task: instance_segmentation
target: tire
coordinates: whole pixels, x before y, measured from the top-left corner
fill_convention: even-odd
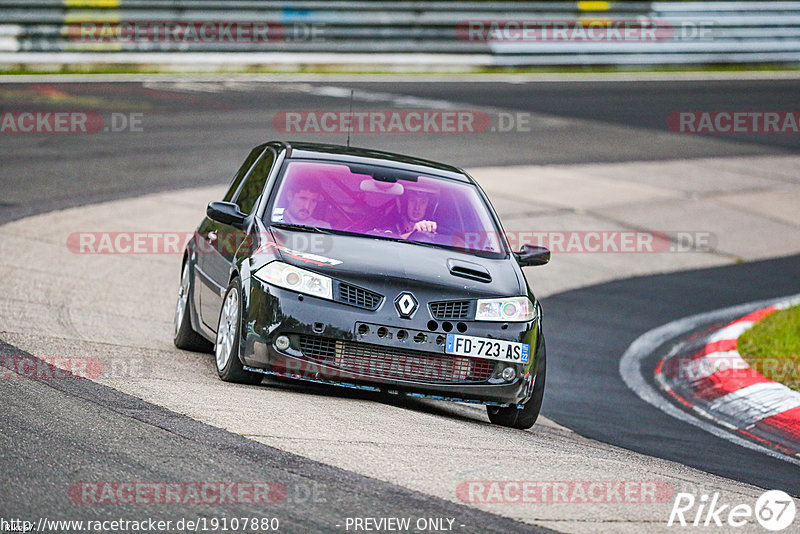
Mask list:
[[[191,322],[191,310],[192,290],[190,265],[188,259],[183,266],[181,279],[176,306],[174,318],[174,336],[173,341],[175,346],[181,349],[199,352],[213,352],[213,344],[193,329]]]
[[[249,372],[244,369],[239,357],[239,343],[241,332],[241,282],[237,276],[231,282],[226,291],[219,317],[215,347],[215,362],[218,375],[223,381],[247,384],[259,384],[263,378],[262,374]]]
[[[534,425],[539,415],[541,409],[545,387],[546,373],[546,347],[544,337],[542,336],[541,355],[537,355],[538,361],[532,396],[524,405],[524,408],[520,409],[515,406],[501,407],[491,406],[487,406],[487,413],[491,422],[496,425],[520,429],[529,429]]]

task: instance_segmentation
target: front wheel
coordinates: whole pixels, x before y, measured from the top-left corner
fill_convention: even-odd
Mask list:
[[[497,425],[520,429],[529,429],[535,424],[541,409],[544,393],[546,374],[546,349],[544,337],[542,337],[541,355],[537,355],[537,369],[532,396],[524,405],[522,409],[512,406],[505,407],[487,406],[488,417],[492,423]]]
[[[241,323],[241,304],[240,300],[241,284],[238,278],[234,278],[231,282],[224,297],[218,324],[215,348],[215,358],[218,375],[224,381],[249,384],[258,384],[263,377],[258,373],[249,372],[244,369],[239,357],[239,343]]]

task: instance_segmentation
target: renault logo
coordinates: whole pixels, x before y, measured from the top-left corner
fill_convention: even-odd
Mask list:
[[[394,302],[399,315],[403,318],[409,318],[413,316],[418,307],[418,303],[414,296],[409,292],[403,292],[398,295]]]

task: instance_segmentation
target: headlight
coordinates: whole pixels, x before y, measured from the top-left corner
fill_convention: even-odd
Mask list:
[[[536,311],[532,302],[526,297],[508,297],[510,298],[488,299],[479,299],[477,303],[477,308],[475,320],[482,321],[498,321],[521,322],[532,320],[536,316]]]
[[[309,271],[278,261],[273,261],[254,273],[255,277],[267,283],[287,289],[326,299],[332,300],[332,282],[331,278]]]

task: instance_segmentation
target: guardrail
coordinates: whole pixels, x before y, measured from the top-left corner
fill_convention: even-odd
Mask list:
[[[478,67],[505,66],[725,64],[738,63],[800,64],[800,1],[685,2],[497,2],[345,1],[75,0],[0,0],[0,64],[66,63],[255,65],[316,64],[465,65]]]

